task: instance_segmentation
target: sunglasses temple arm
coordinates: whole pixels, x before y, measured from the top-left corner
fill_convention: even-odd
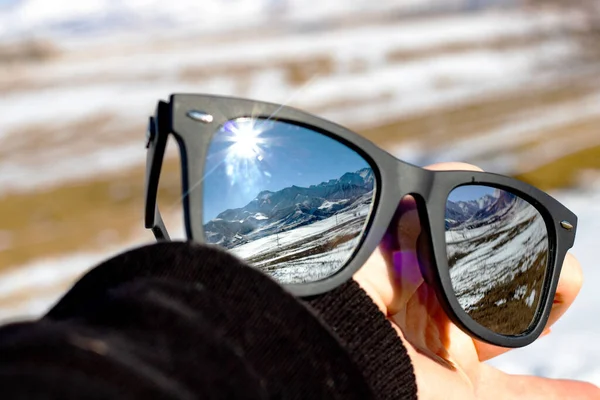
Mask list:
[[[167,135],[160,135],[157,124],[156,118],[150,117],[148,126],[146,147],[148,150],[146,164],[145,195],[146,202],[145,207],[145,227],[151,229],[157,241],[171,241],[169,236],[157,204],[158,186],[159,177],[165,150]],[[161,107],[167,106],[161,102],[158,107],[157,114]]]

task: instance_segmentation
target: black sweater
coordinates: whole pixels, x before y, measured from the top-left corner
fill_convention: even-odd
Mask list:
[[[43,319],[9,325],[0,328],[0,398],[5,399],[373,399],[416,399],[416,385],[411,363],[404,347],[387,320],[355,282],[349,282],[329,293],[301,302],[286,292],[275,282],[226,253],[211,247],[182,243],[162,243],[133,250],[106,261],[85,275]]]

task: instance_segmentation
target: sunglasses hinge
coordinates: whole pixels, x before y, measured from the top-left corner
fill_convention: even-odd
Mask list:
[[[153,117],[149,117],[148,128],[147,126],[146,135],[146,142],[145,146],[147,150],[156,137],[156,125],[155,121]]]

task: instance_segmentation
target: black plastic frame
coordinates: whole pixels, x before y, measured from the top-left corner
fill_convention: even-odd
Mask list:
[[[168,136],[173,133],[179,146],[181,158],[184,220],[187,238],[204,243],[202,224],[202,185],[195,184],[202,181],[205,156],[212,137],[227,120],[243,117],[269,118],[309,127],[344,143],[362,155],[371,165],[377,179],[376,196],[362,240],[349,263],[334,275],[320,281],[286,286],[289,291],[298,296],[311,296],[326,292],[349,280],[366,261],[380,243],[403,197],[411,194],[416,199],[423,228],[433,256],[430,268],[421,268],[426,282],[433,287],[441,305],[451,320],[462,329],[477,339],[502,347],[521,347],[529,344],[541,334],[548,319],[566,251],[574,244],[577,217],[554,198],[533,186],[512,178],[487,172],[456,171],[430,171],[399,160],[361,136],[339,125],[293,108],[276,104],[237,98],[197,94],[173,94],[168,102],[160,101],[148,127],[147,160],[145,198],[145,226],[152,230],[158,240],[169,240],[157,204],[157,192],[161,168]],[[448,196],[453,189],[466,184],[483,184],[503,189],[520,196],[536,207],[545,220],[549,238],[549,261],[543,292],[535,319],[528,331],[519,336],[507,336],[495,333],[474,321],[460,306],[451,285],[446,253],[445,230],[445,209]],[[211,120],[201,122],[186,116],[192,109],[211,115]]]

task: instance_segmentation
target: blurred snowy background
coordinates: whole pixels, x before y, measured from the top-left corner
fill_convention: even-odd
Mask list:
[[[579,299],[550,335],[527,348],[514,351],[492,362],[506,371],[582,379],[600,384],[600,309],[598,249],[600,226],[600,17],[597,0],[554,1],[550,0],[193,0],[156,1],[152,0],[0,0],[0,320],[9,320],[42,314],[78,276],[100,259],[132,246],[152,241],[152,236],[141,227],[145,124],[157,100],[175,92],[203,92],[233,95],[290,104],[351,127],[398,157],[420,165],[441,161],[464,160],[489,170],[513,175],[550,191],[580,216],[580,228],[574,252],[582,263],[587,278]],[[179,182],[175,153],[167,158],[160,197],[169,208],[168,224],[181,232],[177,206]]]

